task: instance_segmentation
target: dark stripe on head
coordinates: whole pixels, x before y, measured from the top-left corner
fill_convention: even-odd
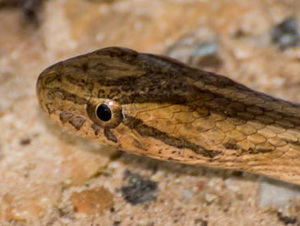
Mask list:
[[[74,86],[78,87],[80,89],[85,91],[86,92],[91,93],[94,88],[94,83],[87,80],[87,76],[82,76],[82,78],[74,78],[74,77],[69,75],[65,75],[64,78],[65,80]]]
[[[57,87],[50,89],[48,92],[48,97],[50,100],[53,99],[54,96],[58,96],[63,100],[67,100],[75,103],[79,105],[82,105],[87,104],[88,100],[82,97],[76,95],[58,87]]]
[[[81,128],[84,124],[86,121],[86,120],[83,116],[77,115],[73,116],[68,122],[77,130],[81,129]]]
[[[251,147],[247,149],[242,148],[234,143],[231,143],[235,141],[231,141],[223,144],[224,148],[233,150],[240,151],[240,153],[239,156],[247,154],[260,154],[269,153],[274,151],[274,149],[269,148],[251,148]],[[235,153],[239,153],[239,152],[237,152]]]
[[[69,121],[73,116],[73,114],[69,112],[64,112],[66,111],[62,112],[59,114],[59,118],[60,120],[63,124]]]
[[[115,143],[119,142],[118,141],[118,140],[114,134],[112,133],[111,132],[109,128],[104,128],[104,134],[107,139]]]
[[[192,143],[187,140],[183,138],[179,138],[170,136],[168,134],[157,129],[146,125],[142,122],[142,120],[132,117],[128,116],[124,116],[125,120],[123,121],[124,125],[125,125],[131,129],[137,131],[140,135],[148,137],[153,137],[153,138],[161,141],[170,146],[175,147],[180,149],[184,149],[184,148],[192,150],[195,153],[203,156],[207,158],[213,158],[218,155],[222,152],[207,150],[200,146],[196,144]]]

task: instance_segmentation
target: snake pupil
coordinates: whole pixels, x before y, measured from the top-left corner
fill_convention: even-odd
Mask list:
[[[96,114],[99,119],[103,121],[105,121],[105,122],[110,120],[112,115],[110,108],[105,104],[102,104],[98,106],[96,110]]]

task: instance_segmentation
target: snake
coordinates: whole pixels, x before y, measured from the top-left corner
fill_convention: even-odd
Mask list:
[[[119,47],[107,47],[92,52],[74,57],[57,63],[47,68],[39,75],[36,86],[37,96],[41,107],[51,119],[68,129],[83,137],[96,141],[107,147],[157,159],[205,167],[228,169],[257,174],[300,185],[300,105],[253,90],[225,76],[193,67],[166,56],[146,53],[141,53],[131,49]]]

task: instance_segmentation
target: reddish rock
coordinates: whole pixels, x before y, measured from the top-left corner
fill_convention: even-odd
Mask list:
[[[114,204],[113,197],[112,193],[104,187],[100,187],[98,188],[86,190],[79,192],[74,192],[71,198],[71,201],[74,207],[74,211],[87,214],[101,214],[106,210],[110,209]]]

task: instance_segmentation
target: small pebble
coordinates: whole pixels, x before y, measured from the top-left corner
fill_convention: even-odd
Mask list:
[[[90,189],[79,192],[74,192],[71,197],[71,201],[73,205],[76,212],[88,214],[101,214],[106,210],[107,210],[111,209],[114,204],[113,197],[113,196],[110,191],[103,187],[99,187],[99,188]]]
[[[141,176],[137,174],[130,171],[125,171],[124,176],[126,183],[125,185],[121,187],[121,190],[123,198],[128,202],[134,205],[137,204],[147,203],[152,201],[156,199],[156,195],[158,187],[157,182],[151,180],[145,179]]]
[[[272,31],[272,39],[273,43],[277,45],[281,49],[283,50],[294,47],[299,46],[300,42],[300,36],[299,27],[295,18],[291,17],[286,19],[280,23],[275,26]]]

